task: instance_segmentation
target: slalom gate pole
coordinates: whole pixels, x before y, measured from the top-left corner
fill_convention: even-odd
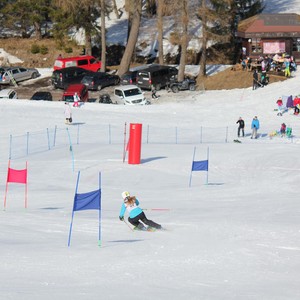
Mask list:
[[[127,125],[125,121],[124,128],[124,142],[123,157],[123,164],[125,162],[126,156],[126,149],[127,151],[126,146],[126,127]]]
[[[125,220],[124,218],[123,222],[129,227],[131,231],[134,231],[130,226]]]

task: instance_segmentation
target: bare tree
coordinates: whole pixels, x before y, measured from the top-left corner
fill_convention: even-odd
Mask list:
[[[207,0],[202,0],[201,9],[200,7],[198,15],[201,20],[202,24],[202,42],[200,64],[200,69],[199,74],[197,78],[197,85],[199,86],[203,79],[206,75],[207,53],[207,47],[209,41],[215,43],[228,43],[232,38],[232,8],[235,4],[235,0],[210,0],[209,2],[210,6],[207,5]]]
[[[157,20],[158,38],[158,50],[159,60],[159,64],[163,64],[164,63],[163,44],[163,12],[164,0],[158,0],[157,5]]]
[[[118,72],[119,77],[120,76],[124,74],[124,73],[128,71],[132,58],[138,38],[139,29],[140,25],[141,18],[142,4],[142,0],[131,0],[132,4],[134,4],[130,7],[132,8],[132,13],[130,14],[132,17],[131,27],[127,44],[125,51],[122,58]]]
[[[105,16],[105,0],[100,0],[101,16],[101,71],[104,72],[105,72],[106,68],[106,35]]]
[[[179,68],[178,77],[178,81],[182,81],[184,79],[184,75],[186,62],[186,58],[188,42],[188,24],[189,20],[188,9],[188,0],[181,0],[181,10],[180,8],[181,14],[181,21],[182,29],[180,45],[181,45],[180,61]]]
[[[117,18],[120,19],[120,15],[117,7],[116,0],[112,0],[113,8],[114,11]]]
[[[199,11],[199,16],[202,22],[202,44],[201,49],[200,68],[199,74],[197,77],[197,85],[198,85],[203,81],[203,77],[206,76],[206,69],[207,49],[208,38],[207,25],[207,17],[206,12],[207,14],[206,4],[206,0],[202,0],[202,5]]]

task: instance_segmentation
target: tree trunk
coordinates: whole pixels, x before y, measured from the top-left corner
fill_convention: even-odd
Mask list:
[[[91,55],[91,33],[89,31],[85,30],[85,55]]]
[[[34,22],[34,25],[36,36],[37,39],[40,40],[42,39],[42,35],[40,23],[38,22]]]
[[[183,81],[184,77],[186,60],[186,56],[188,43],[188,20],[189,22],[188,15],[187,0],[182,0],[182,25],[183,31],[182,29],[181,48],[180,60],[178,76],[178,81]]]
[[[207,33],[207,27],[206,8],[206,1],[202,1],[202,6],[200,10],[201,17],[202,21],[202,45],[200,63],[200,68],[198,76],[196,81],[198,87],[202,83],[203,79],[206,75],[206,69],[207,49],[207,40],[208,42]]]
[[[106,41],[105,18],[105,0],[100,0],[101,14],[101,71],[104,72],[105,72],[106,68]]]
[[[120,76],[122,75],[129,70],[129,67],[131,62],[132,56],[134,52],[138,38],[139,29],[141,17],[142,0],[133,0],[135,6],[135,10],[132,16],[132,24],[129,36],[127,45],[121,61],[119,70],[118,71],[118,75]]]
[[[120,15],[117,7],[116,0],[112,0],[113,5],[113,9],[118,20],[119,18],[120,20]]]
[[[158,46],[159,64],[163,65],[162,64],[164,63],[163,48],[163,10],[164,0],[158,0],[157,6],[158,4],[157,11],[157,19],[158,37]]]

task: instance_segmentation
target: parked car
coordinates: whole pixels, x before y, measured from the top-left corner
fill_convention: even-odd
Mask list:
[[[128,105],[142,105],[149,104],[144,95],[144,93],[138,86],[134,85],[126,85],[124,86],[116,87],[114,91],[114,97],[117,103],[122,103]]]
[[[186,90],[195,91],[196,87],[196,81],[193,79],[188,78],[184,78],[184,80],[182,81],[172,80],[168,83],[167,88],[171,90],[172,92],[177,93],[181,90]]]
[[[126,72],[122,75],[120,77],[120,83],[123,85],[132,84],[130,85],[135,84],[137,83],[137,77],[138,71],[129,71],[127,72]]]
[[[81,102],[87,102],[89,97],[88,91],[87,87],[83,84],[79,83],[80,84],[72,84],[68,86],[68,87],[63,94],[62,100],[66,102],[74,102],[74,96],[76,92],[79,97],[80,101]]]
[[[101,67],[101,62],[96,59],[95,57],[87,55],[83,55],[83,56],[70,57],[64,58],[61,57],[56,59],[54,63],[54,70],[58,70],[63,68],[72,67],[78,67],[91,71],[95,72],[100,71]]]
[[[39,100],[52,101],[53,99],[52,94],[50,92],[44,91],[38,91],[37,93],[36,91],[30,99],[31,100]]]
[[[4,90],[0,90],[0,99],[16,99],[18,98],[17,93],[15,90],[11,89],[2,89]]]
[[[66,89],[70,84],[76,84],[80,83],[84,76],[90,73],[91,72],[84,69],[76,67],[67,67],[69,68],[65,68],[53,71],[52,76],[52,85],[56,88]]]
[[[86,75],[85,75],[81,81],[81,83],[85,84],[89,90],[96,90],[100,91],[102,88],[113,85],[118,85],[120,81],[120,77],[116,75],[112,75],[104,72],[94,72]]]
[[[172,76],[176,75],[178,74],[178,70],[174,67],[155,64],[154,64],[145,69],[138,71],[137,79],[137,83],[140,88],[151,90],[153,86],[156,90],[160,90],[160,89],[165,87],[170,80]]]
[[[17,81],[17,83],[25,80],[37,78],[40,74],[37,69],[33,68],[15,67],[11,67],[3,71],[3,73],[0,82],[0,84],[12,84],[14,80],[16,83]]]

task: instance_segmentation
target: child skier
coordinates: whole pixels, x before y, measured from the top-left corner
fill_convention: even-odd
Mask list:
[[[129,213],[129,217],[128,220],[135,228],[133,229],[143,230],[147,230],[147,227],[144,225],[158,229],[161,229],[161,225],[160,225],[156,223],[151,220],[148,220],[142,209],[139,207],[139,203],[138,198],[137,200],[135,196],[130,196],[130,193],[126,191],[125,190],[122,194],[123,201],[124,201],[121,207],[119,218],[122,221],[124,221],[124,215],[126,210],[126,208]]]
[[[283,123],[282,122],[280,130],[281,136],[282,137],[284,137],[286,133],[286,125],[287,124]]]

